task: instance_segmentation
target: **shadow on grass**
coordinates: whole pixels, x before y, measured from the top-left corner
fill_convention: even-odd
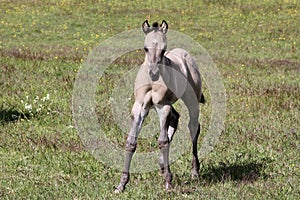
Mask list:
[[[207,165],[203,164],[201,168],[200,175],[200,179],[191,179],[190,175],[191,174],[187,173],[180,178],[175,178],[174,181],[175,181],[174,185],[181,185],[180,189],[182,193],[191,193],[199,186],[209,186],[212,184],[231,182],[241,183],[245,184],[249,183],[253,183],[261,179],[267,179],[268,175],[264,171],[267,164],[272,161],[268,158],[262,158],[264,159],[253,161],[247,161],[236,163],[222,163],[211,165]]]
[[[28,114],[21,113],[15,110],[6,110],[0,109],[0,124],[4,124],[6,123],[13,122],[17,121],[21,119],[30,119],[31,116]]]
[[[231,164],[220,163],[219,166],[210,166],[206,169],[204,173],[201,174],[201,179],[207,183],[228,182],[226,181],[248,182],[254,182],[260,178],[267,178],[267,176],[263,171],[264,168],[268,161],[266,160],[267,161],[263,161],[259,162],[255,161],[247,163]]]
[[[180,186],[176,189],[185,194],[190,194],[194,192],[198,187],[209,187],[214,184],[232,182],[244,184],[253,183],[261,179],[267,179],[268,175],[264,171],[267,164],[272,161],[268,158],[262,158],[264,159],[253,161],[247,161],[236,163],[222,163],[211,165],[207,165],[203,164],[201,168],[200,175],[200,179],[191,178],[190,173],[185,173],[182,177],[174,178],[174,185]]]

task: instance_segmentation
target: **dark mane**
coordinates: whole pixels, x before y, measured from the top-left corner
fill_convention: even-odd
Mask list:
[[[158,22],[154,22],[152,25],[153,28],[158,28],[159,25]]]
[[[158,22],[154,22],[152,25],[151,31],[157,31],[159,29],[159,25]]]

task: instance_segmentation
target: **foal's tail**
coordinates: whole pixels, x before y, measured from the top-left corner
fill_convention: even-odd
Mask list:
[[[199,102],[204,104],[206,101],[204,96],[202,92]]]

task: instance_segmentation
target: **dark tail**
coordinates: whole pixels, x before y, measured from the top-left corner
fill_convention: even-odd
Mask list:
[[[204,96],[202,92],[199,102],[204,104],[206,101]]]

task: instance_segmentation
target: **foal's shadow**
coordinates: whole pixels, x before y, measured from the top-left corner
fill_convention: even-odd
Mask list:
[[[15,110],[5,110],[0,108],[0,124],[3,124],[17,121],[21,119],[29,119],[30,117],[30,115],[29,114],[25,114],[17,111]]]
[[[252,183],[256,181],[261,178],[266,179],[269,177],[264,171],[265,166],[272,161],[266,157],[265,159],[253,161],[249,161],[233,163],[221,163],[214,165],[202,164],[200,172],[200,179],[191,179],[189,174],[183,176],[180,182],[185,181],[186,184],[192,183],[197,185],[198,184],[203,186],[212,184],[228,182],[230,181],[246,183]]]
[[[200,180],[204,181],[204,183],[214,183],[231,181],[240,182],[254,182],[260,178],[262,177],[267,179],[267,175],[263,172],[263,170],[266,164],[265,162],[260,162],[254,161],[252,162],[241,163],[237,163],[229,164],[221,163],[217,166],[208,166],[201,175]]]

